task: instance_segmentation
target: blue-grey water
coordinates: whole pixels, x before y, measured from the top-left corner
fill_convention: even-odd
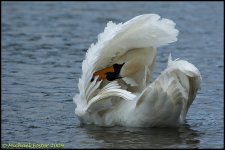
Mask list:
[[[8,147],[12,144],[63,144],[63,148],[224,148],[224,43],[224,6],[223,2],[149,2],[144,2],[2,2],[2,36],[1,67],[2,75],[1,128],[1,139],[2,147]],[[187,115],[185,124],[177,128],[136,128],[114,127],[107,128],[81,125],[74,113],[75,105],[72,99],[78,91],[77,83],[81,73],[81,64],[90,45],[95,42],[99,33],[103,31],[108,21],[118,22],[124,22],[138,15],[155,12],[165,18],[169,18],[176,22],[176,27],[180,32],[176,43],[159,48],[157,54],[157,61],[154,78],[166,67],[169,53],[171,52],[173,57],[187,60],[199,68],[202,75],[202,81],[201,88]]]

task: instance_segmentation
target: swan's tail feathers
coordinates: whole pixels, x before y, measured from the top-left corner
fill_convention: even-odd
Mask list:
[[[201,80],[201,76],[199,70],[192,64],[186,61],[182,60],[177,60],[173,61],[170,55],[170,59],[168,62],[168,66],[155,81],[148,86],[142,93],[139,98],[136,104],[136,107],[149,107],[148,110],[155,111],[150,113],[162,119],[155,119],[156,123],[158,122],[171,124],[179,121],[180,123],[184,122],[187,112],[189,108],[196,96],[197,92],[200,87]],[[163,118],[164,120],[166,122],[163,122]]]

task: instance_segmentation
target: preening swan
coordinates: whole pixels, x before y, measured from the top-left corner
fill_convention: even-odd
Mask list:
[[[87,124],[93,124],[101,126],[112,126],[117,125],[131,127],[175,126],[183,123],[189,108],[195,98],[197,91],[200,87],[201,77],[199,70],[192,64],[184,60],[172,60],[171,55],[169,56],[167,68],[159,75],[155,81],[151,80],[158,47],[177,41],[177,37],[179,32],[175,27],[175,23],[171,20],[167,19],[160,19],[160,16],[156,14],[145,14],[136,17],[124,23],[116,24],[112,22],[108,23],[103,33],[99,34],[97,43],[91,45],[87,52],[82,64],[82,74],[78,84],[79,92],[73,99],[76,105],[75,113],[81,122]]]

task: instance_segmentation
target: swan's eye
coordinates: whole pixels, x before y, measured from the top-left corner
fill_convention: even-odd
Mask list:
[[[119,74],[121,69],[125,63],[121,64],[115,64],[113,65],[114,71],[115,73]]]

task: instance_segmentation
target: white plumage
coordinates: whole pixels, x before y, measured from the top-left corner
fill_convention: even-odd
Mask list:
[[[86,54],[86,57],[82,64],[82,75],[79,81],[78,86],[80,93],[73,98],[76,105],[75,113],[82,123],[90,124],[94,124],[102,126],[112,126],[117,125],[133,127],[173,126],[175,126],[184,121],[189,108],[195,98],[197,91],[200,87],[201,78],[199,70],[192,64],[183,60],[173,60],[169,55],[168,65],[166,69],[161,73],[157,79],[153,82],[151,80],[156,55],[157,47],[162,46],[177,41],[178,30],[175,27],[175,23],[168,19],[161,19],[157,14],[145,14],[136,17],[124,23],[117,24],[109,22],[103,33],[99,34],[97,43],[91,45]],[[97,75],[91,83],[94,72],[116,64],[125,63],[120,72],[121,78],[113,81],[103,80],[99,81]]]

